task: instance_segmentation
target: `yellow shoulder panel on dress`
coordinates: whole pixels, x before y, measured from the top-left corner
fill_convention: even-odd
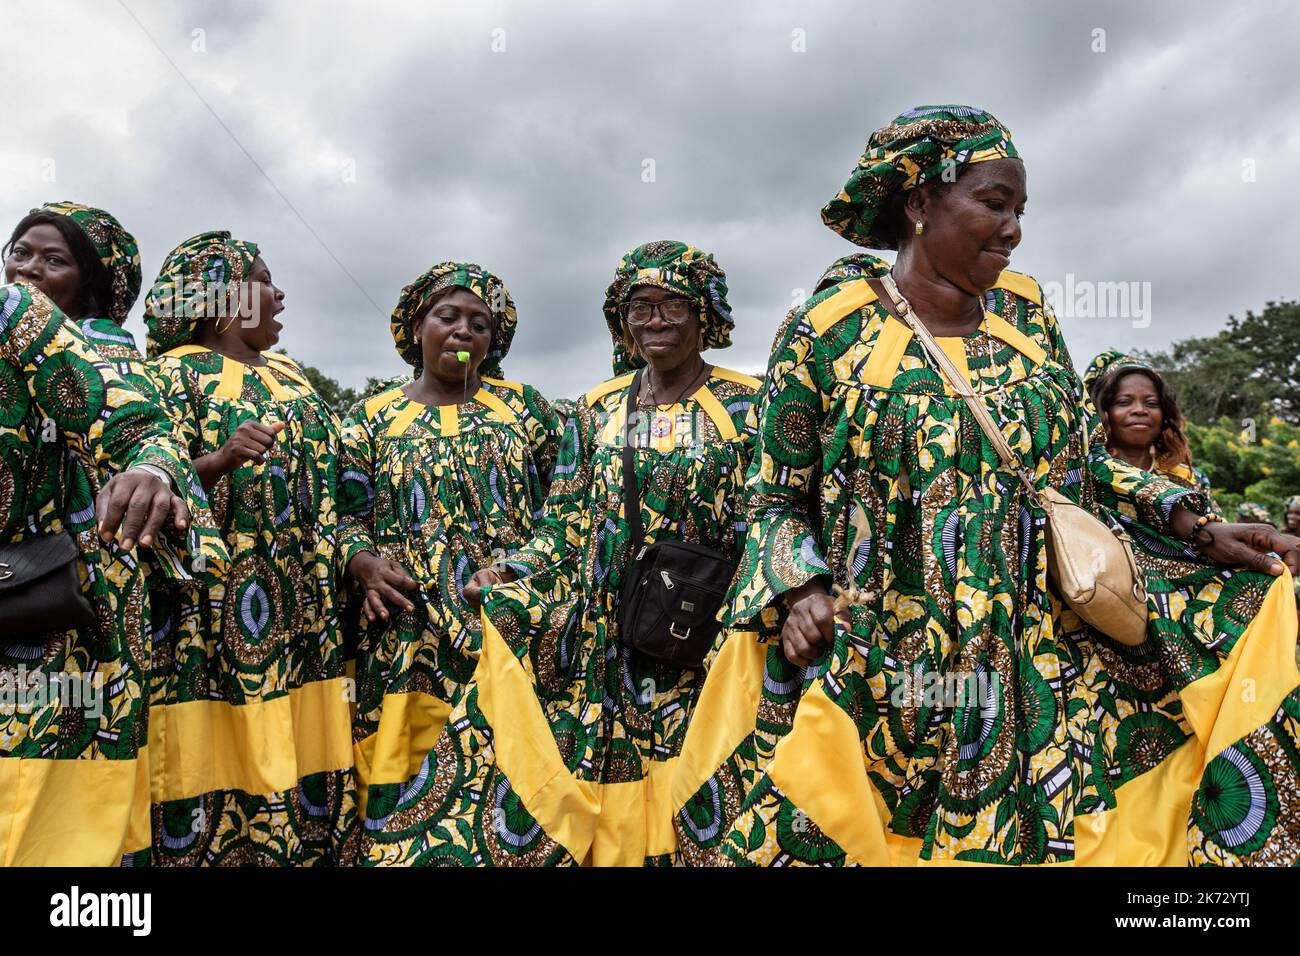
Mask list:
[[[969,383],[971,378],[964,337],[936,337],[936,341],[953,364],[960,375]],[[946,395],[956,395],[957,392],[944,376],[944,387]]]
[[[986,312],[986,320],[989,333],[1016,349],[1026,356],[1036,365],[1040,365],[1046,361],[1046,352],[1041,345],[1012,325],[1000,316]]]
[[[273,374],[269,365],[253,367],[253,371],[264,384],[275,401],[288,401],[293,399],[294,397]],[[285,372],[282,367],[280,371]]]
[[[516,382],[486,377],[481,377],[481,382],[508,389],[522,395],[524,391],[524,384]]]
[[[901,361],[913,336],[913,331],[905,324],[891,316],[886,318],[874,342],[860,377],[861,383],[868,386],[887,388],[891,386],[898,372]]]
[[[730,416],[720,401],[712,392],[706,383],[695,392],[692,397],[704,410],[709,416],[723,441],[734,441],[737,436],[737,431]]]
[[[1001,273],[996,283],[996,287],[1009,291],[1038,304],[1042,305],[1042,295],[1039,285],[1036,280],[1024,274],[1008,270]]]
[[[630,373],[614,378],[596,386],[587,392],[585,397],[588,405],[592,406],[603,397],[630,384],[636,373]]]
[[[403,395],[400,385],[378,394],[367,400],[364,406],[364,414],[367,419],[373,418],[377,412],[393,402]]]
[[[219,397],[237,399],[241,397],[246,366],[240,362],[223,356],[219,382],[214,394]]]
[[[421,403],[410,400],[407,405],[393,416],[385,432],[386,437],[399,437],[404,434],[407,429],[411,424],[427,407]]]
[[[443,437],[452,437],[460,434],[460,423],[458,407],[454,405],[438,406],[440,430]]]
[[[836,294],[826,299],[809,311],[806,317],[809,323],[819,335],[862,306],[876,300],[877,295],[865,278],[841,283]]]
[[[168,357],[178,358],[204,351],[210,351],[205,347],[191,343],[177,347],[158,357]]]
[[[300,368],[293,364],[275,363],[275,367],[281,374],[300,385],[304,386],[314,392],[315,388],[302,372]]]
[[[712,372],[712,376],[728,381],[744,385],[751,388],[757,389],[762,383],[761,379],[733,370],[719,366],[715,366]]]
[[[493,411],[499,419],[505,422],[513,422],[518,420],[519,416],[502,399],[485,389],[481,389],[475,396],[475,399]]]
[[[266,352],[262,353],[268,362],[272,362],[278,365],[295,369],[301,369],[297,362],[287,355],[277,352]]]

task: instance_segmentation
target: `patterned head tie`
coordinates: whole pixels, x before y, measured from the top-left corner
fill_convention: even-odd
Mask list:
[[[1116,349],[1110,349],[1098,354],[1092,361],[1085,372],[1082,380],[1086,391],[1095,404],[1098,396],[1106,382],[1113,376],[1118,376],[1129,371],[1142,371],[1163,378],[1151,364],[1143,360]]]
[[[1267,508],[1263,504],[1256,502],[1244,501],[1238,506],[1236,518],[1240,522],[1273,524],[1273,520]]]
[[[851,242],[867,248],[896,249],[898,245],[894,222],[880,219],[883,212],[897,196],[924,183],[940,179],[946,171],[960,165],[1019,156],[1008,129],[986,111],[963,105],[918,106],[899,115],[888,125],[872,133],[864,151],[842,191],[821,210],[825,224]]]
[[[142,273],[138,247],[135,239],[114,216],[104,210],[68,201],[46,203],[31,213],[44,212],[69,218],[79,226],[93,245],[100,261],[109,274],[112,297],[111,303],[98,303],[107,317],[121,326],[139,295],[142,282]]]
[[[253,263],[259,254],[258,246],[251,242],[233,239],[229,231],[207,231],[186,240],[168,255],[146,298],[147,354],[151,359],[192,341],[196,329],[203,319],[225,317],[234,306],[228,293],[250,274]]]
[[[1288,511],[1294,508],[1300,508],[1300,495],[1292,495],[1287,501],[1284,510]]]
[[[644,358],[629,354],[624,338],[624,324],[620,309],[636,287],[654,286],[694,300],[697,304],[703,336],[702,350],[730,347],[734,320],[727,299],[726,274],[710,254],[688,244],[670,240],[659,240],[640,245],[622,257],[613,281],[606,290],[604,313],[614,345],[613,367],[617,375],[645,366]]]
[[[488,351],[479,370],[479,375],[495,378],[502,376],[501,363],[510,349],[517,325],[517,312],[514,302],[501,279],[475,263],[447,261],[435,265],[402,290],[397,304],[391,315],[391,332],[399,355],[418,372],[422,367],[422,354],[412,335],[412,323],[434,297],[453,287],[463,288],[477,296],[487,305],[494,321]]]

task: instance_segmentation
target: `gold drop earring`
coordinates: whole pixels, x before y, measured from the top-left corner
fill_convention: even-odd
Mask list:
[[[916,236],[920,236],[923,234],[923,230],[924,226],[922,221],[917,220],[914,227]]]

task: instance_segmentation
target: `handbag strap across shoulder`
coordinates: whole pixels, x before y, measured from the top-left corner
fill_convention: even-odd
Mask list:
[[[637,418],[637,405],[644,369],[638,369],[631,382],[625,404],[625,419],[623,432],[622,467],[623,500],[625,515],[631,534],[631,554],[634,561],[641,548],[644,532],[641,520],[639,493],[635,470],[635,452],[633,446],[633,435]]]
[[[909,303],[901,296],[891,274],[886,274],[879,279],[891,299],[897,315],[908,324],[953,390],[964,400],[978,424],[1005,465],[1017,475],[1033,500],[1041,505],[1042,497],[1020,460],[993,419],[982,399],[976,394],[968,379],[957,368],[945,351],[940,347],[932,334],[915,314]]]

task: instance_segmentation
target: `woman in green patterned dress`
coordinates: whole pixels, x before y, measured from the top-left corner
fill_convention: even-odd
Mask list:
[[[749,531],[728,614],[729,624],[686,741],[673,793],[684,858],[735,864],[1095,863],[1294,862],[1297,858],[1299,678],[1293,659],[1296,623],[1283,563],[1300,569],[1293,542],[1252,526],[1198,523],[1209,507],[1203,495],[1121,462],[1083,438],[1094,425],[1053,315],[1036,281],[1005,269],[1021,235],[1026,173],[1008,133],[992,116],[968,106],[914,108],[874,134],[848,185],[822,212],[830,227],[867,248],[900,248],[893,274],[902,293],[982,400],[1039,488],[1050,484],[1129,532],[1148,583],[1149,640],[1127,648],[1082,624],[1049,588],[1043,515],[1001,461],[959,394],[948,386],[875,277],[836,282],[793,313],[776,336],[748,486]]]
[[[66,316],[76,321],[89,342],[139,389],[151,387],[142,366],[143,358],[124,322],[140,291],[142,277],[137,242],[115,217],[103,210],[66,201],[48,203],[32,211],[18,223],[6,247],[6,282],[22,278],[46,292]]]
[[[1084,373],[1083,384],[1101,420],[1101,427],[1093,434],[1093,440],[1104,445],[1111,454],[1139,468],[1166,478],[1183,487],[1201,491],[1215,515],[1222,513],[1213,499],[1209,478],[1193,463],[1184,428],[1185,420],[1172,389],[1160,373],[1144,361],[1115,350],[1109,350],[1098,355]]]
[[[210,499],[215,522],[230,549],[231,568],[218,585],[173,589],[163,639],[156,640],[149,748],[153,779],[153,860],[164,865],[311,865],[337,862],[355,819],[348,681],[335,597],[338,565],[336,501],[341,435],[340,423],[294,362],[270,350],[278,340],[283,298],[255,244],[234,239],[228,232],[205,232],[184,242],[168,256],[147,298],[148,353]]]
[[[41,537],[72,533],[79,553],[78,572],[96,623],[56,632],[0,636],[0,865],[113,865],[148,849],[147,671],[150,648],[150,624],[135,546],[157,543],[190,525],[191,509],[167,485],[185,490],[193,477],[187,450],[176,442],[165,411],[136,393],[36,285],[0,286],[0,550]],[[218,571],[226,555],[220,545],[210,542],[201,555]],[[0,581],[16,575],[0,555]],[[66,253],[52,255],[51,267],[65,268]],[[9,594],[0,589],[0,618]]]
[[[729,346],[732,323],[724,274],[711,256],[683,243],[664,241],[642,245],[624,257],[605,299],[605,315],[614,343],[617,377],[588,391],[567,423],[545,515],[526,546],[473,576],[465,598],[485,596],[482,647],[475,675],[430,754],[425,777],[398,809],[427,822],[411,850],[414,863],[473,865],[642,864],[672,851],[666,804],[668,786],[703,671],[645,660],[620,641],[616,620],[617,597],[629,558],[629,529],[623,514],[622,455],[625,403],[635,368],[648,365],[639,397],[645,426],[634,430],[636,473],[646,542],[684,539],[734,554],[741,536],[741,488],[751,440],[745,426],[759,382],[747,376],[704,363],[702,350]]]
[[[360,587],[367,627],[359,637],[356,670],[358,704],[353,727],[361,818],[359,857],[373,866],[410,863],[427,823],[409,797],[419,793],[427,777],[427,755],[473,673],[482,637],[477,614],[461,597],[470,575],[528,542],[546,497],[558,444],[558,423],[547,401],[531,386],[501,379],[501,366],[517,327],[516,307],[500,279],[474,263],[448,262],[437,264],[404,289],[392,316],[391,329],[399,353],[417,372],[414,380],[360,403],[345,424],[339,512],[341,561]]]

